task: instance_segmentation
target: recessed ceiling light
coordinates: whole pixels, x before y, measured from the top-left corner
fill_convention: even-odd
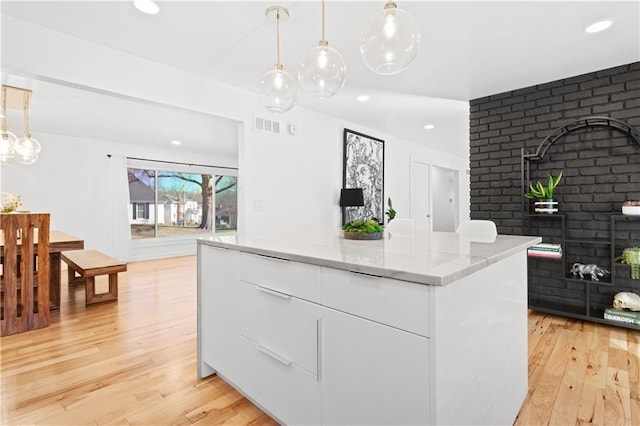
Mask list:
[[[147,14],[157,14],[159,11],[159,7],[154,1],[150,0],[133,0],[134,6],[139,10]]]
[[[592,24],[585,29],[585,32],[590,33],[595,33],[603,31],[607,29],[612,26],[612,21],[608,20],[604,20]]]
[[[356,97],[356,100],[360,102],[365,102],[369,100],[371,98],[367,95],[360,95]]]
[[[181,141],[177,140],[172,140],[171,143],[173,145],[177,145],[175,146],[181,145]]]
[[[431,124],[426,124],[424,127],[424,129],[431,130],[429,129],[434,129],[435,127],[435,125]]]

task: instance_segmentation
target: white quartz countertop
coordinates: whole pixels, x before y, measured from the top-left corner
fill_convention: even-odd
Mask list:
[[[199,238],[198,244],[208,245],[273,257],[419,283],[431,285],[445,285],[517,253],[541,241],[539,237],[499,235],[493,243],[472,242],[455,233],[441,232],[417,232],[409,236],[392,235],[385,232],[382,240],[365,241],[343,239],[341,231],[323,233],[280,233],[269,235],[244,235],[230,234]]]

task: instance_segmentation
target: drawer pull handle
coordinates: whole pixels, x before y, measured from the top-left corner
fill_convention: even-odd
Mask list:
[[[282,262],[289,262],[289,259],[285,259],[266,255],[256,254],[256,256],[257,256],[271,260]]]
[[[291,296],[286,294],[271,290],[268,289],[260,286],[256,286],[257,289],[262,292],[278,297],[284,299],[289,299],[292,297]]]
[[[360,272],[352,271],[348,271],[351,273],[356,275],[374,279],[379,279],[383,278],[382,276],[374,275]]]
[[[286,366],[290,366],[293,362],[289,360],[268,349],[261,345],[256,344],[256,348],[263,353],[277,361]]]

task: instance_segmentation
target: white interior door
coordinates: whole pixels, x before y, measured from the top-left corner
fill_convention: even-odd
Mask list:
[[[411,216],[414,219],[416,231],[431,231],[430,191],[430,165],[423,162],[412,160],[411,165],[411,192],[410,196]]]
[[[433,231],[451,232],[455,232],[458,225],[459,217],[459,173],[455,170],[437,166],[431,167],[431,178],[433,201],[432,213],[433,225]]]

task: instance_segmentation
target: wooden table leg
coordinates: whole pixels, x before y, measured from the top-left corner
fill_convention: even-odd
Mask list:
[[[60,311],[61,287],[61,261],[60,252],[50,252],[50,289],[49,287],[50,295],[50,311]]]

